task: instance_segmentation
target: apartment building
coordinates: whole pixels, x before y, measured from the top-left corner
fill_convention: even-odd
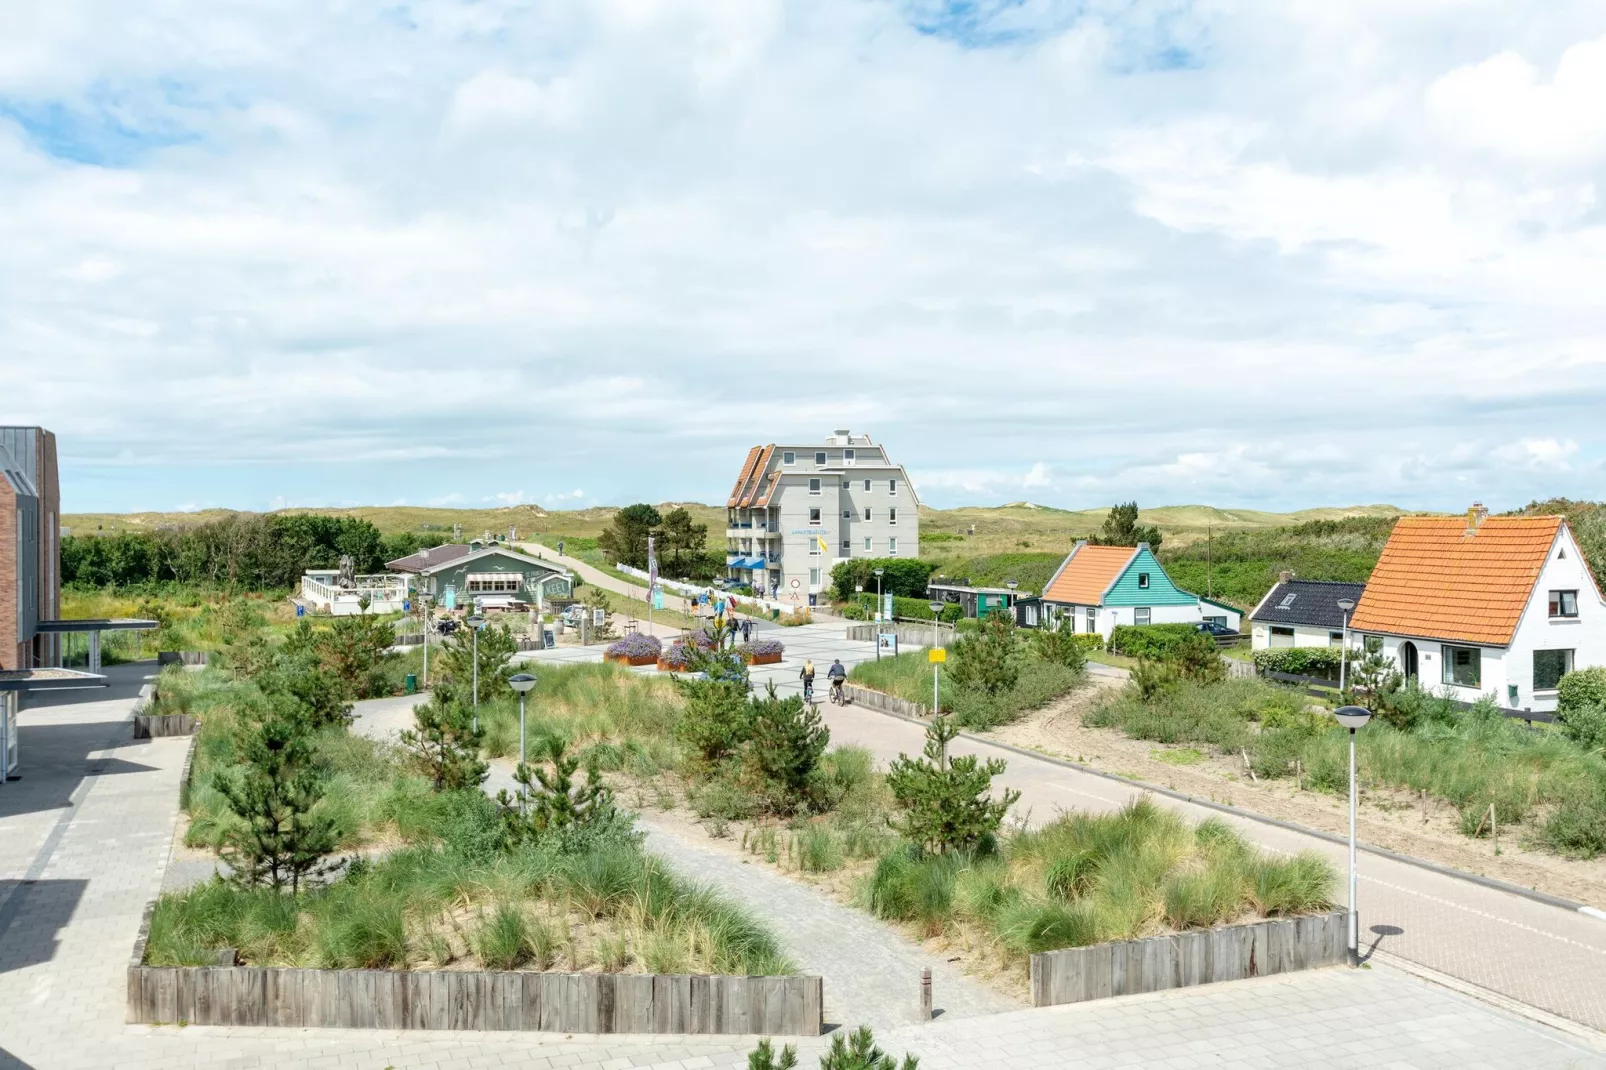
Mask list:
[[[838,429],[822,443],[772,444],[751,448],[727,503],[727,576],[781,601],[813,605],[829,583],[833,565],[844,559],[919,555],[919,501],[905,470],[867,436]]]
[[[60,618],[59,528],[60,500],[55,435],[40,427],[0,427],[0,670],[52,666],[60,664],[60,635],[38,631],[38,623]]]

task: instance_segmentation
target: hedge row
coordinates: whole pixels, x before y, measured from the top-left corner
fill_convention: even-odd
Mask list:
[[[932,615],[928,599],[894,597],[893,602],[894,617],[902,619],[932,620]],[[876,600],[874,594],[860,594],[856,604],[850,605],[844,615],[851,619],[872,620],[876,611]],[[939,619],[952,624],[964,618],[964,608],[955,602],[944,606]]]
[[[1286,647],[1255,651],[1252,656],[1257,670],[1263,673],[1274,672],[1330,678],[1336,680],[1340,669],[1340,649],[1333,647]]]
[[[1171,656],[1178,647],[1199,631],[1192,623],[1172,623],[1168,624],[1134,625],[1118,625],[1112,631],[1108,646],[1111,652],[1142,659],[1165,660]]]

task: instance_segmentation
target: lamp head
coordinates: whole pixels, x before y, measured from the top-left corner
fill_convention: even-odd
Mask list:
[[[508,682],[513,689],[522,694],[528,692],[535,686],[537,679],[533,674],[519,673],[509,678]]]
[[[474,614],[465,618],[464,623],[477,630],[483,627],[486,623],[486,618],[478,614]]]
[[[1362,728],[1370,719],[1372,715],[1371,711],[1363,707],[1350,705],[1341,707],[1334,711],[1335,717],[1342,726],[1352,730]]]
[[[944,607],[944,603],[937,601],[931,601],[929,606],[935,616],[940,614]]]
[[[878,567],[873,570],[873,574],[878,578],[883,576],[885,570],[882,567]]]
[[[1341,609],[1346,614],[1355,608],[1355,601],[1348,599],[1341,599],[1336,602],[1337,607]]]
[[[1012,591],[1016,589],[1019,586],[1017,581],[1013,579],[1007,579],[1005,582],[1005,587]]]

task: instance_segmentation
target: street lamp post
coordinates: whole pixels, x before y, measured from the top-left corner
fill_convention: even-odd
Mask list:
[[[933,661],[933,700],[932,715],[936,718],[940,713],[939,680],[940,662]],[[937,649],[940,640],[939,615],[943,608],[943,603],[938,601],[931,601],[929,605],[933,615],[934,631],[933,650]]]
[[[873,570],[877,583],[877,597],[875,615],[875,620],[879,623],[882,619],[883,594],[882,596],[884,568],[878,567]],[[876,657],[879,662],[881,655],[880,629],[878,626],[876,642]]]
[[[1339,690],[1341,694],[1345,691],[1347,676],[1348,622],[1350,612],[1355,608],[1355,601],[1348,599],[1339,599],[1336,604],[1343,614],[1343,628],[1341,634],[1341,665],[1340,669]]]
[[[1012,617],[1014,613],[1014,593],[1018,587],[1018,581],[1011,579],[1006,579],[1005,585],[1010,593],[1006,608]]]
[[[1371,711],[1359,706],[1342,706],[1334,712],[1338,722],[1349,730],[1349,838],[1348,951],[1351,966],[1359,965],[1358,944],[1356,819],[1357,805],[1357,789],[1355,735],[1357,729],[1363,727],[1371,717]]]
[[[519,765],[521,770],[526,761],[526,695],[535,685],[537,681],[533,674],[519,673],[509,678],[509,685],[519,694],[520,712],[519,720],[520,728],[520,754]],[[527,775],[520,783],[520,812],[525,812],[527,804]]]
[[[486,622],[485,618],[478,614],[473,614],[465,618],[465,623],[472,629],[472,696],[474,712],[473,723],[474,730],[478,731],[478,671],[479,667],[477,649],[478,634]]]

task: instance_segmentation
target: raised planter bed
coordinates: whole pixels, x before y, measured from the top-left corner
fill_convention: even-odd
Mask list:
[[[133,739],[146,739],[173,736],[185,736],[194,734],[199,723],[198,716],[184,714],[135,714],[133,724]]]
[[[633,634],[612,643],[605,649],[603,657],[604,661],[633,666],[654,665],[662,654],[662,643],[658,638],[649,635]]]
[[[749,665],[767,665],[780,663],[784,654],[784,646],[779,640],[762,638],[738,647],[735,652]]]
[[[918,703],[910,702],[882,692],[849,683],[844,685],[844,693],[850,703],[907,717],[923,719],[930,716],[930,708]]]
[[[603,661],[634,667],[657,664],[658,659],[657,655],[650,654],[637,656],[619,655],[604,653]]]
[[[1034,954],[1030,958],[1032,1005],[1041,1007],[1277,974],[1345,963],[1347,956],[1347,915],[1346,911],[1275,920]]]
[[[782,656],[779,652],[772,654],[751,654],[743,656],[748,665],[762,665],[777,664],[782,661]]]
[[[133,965],[127,971],[127,1019],[128,1023],[329,1028],[520,1030],[576,1033],[750,1034],[817,1036],[822,1030],[823,984],[819,976],[766,976],[754,977],[514,972],[340,970],[240,967],[154,967]]]
[[[169,665],[204,666],[209,663],[209,653],[205,651],[162,651],[157,653],[157,662],[159,667],[165,667]]]

